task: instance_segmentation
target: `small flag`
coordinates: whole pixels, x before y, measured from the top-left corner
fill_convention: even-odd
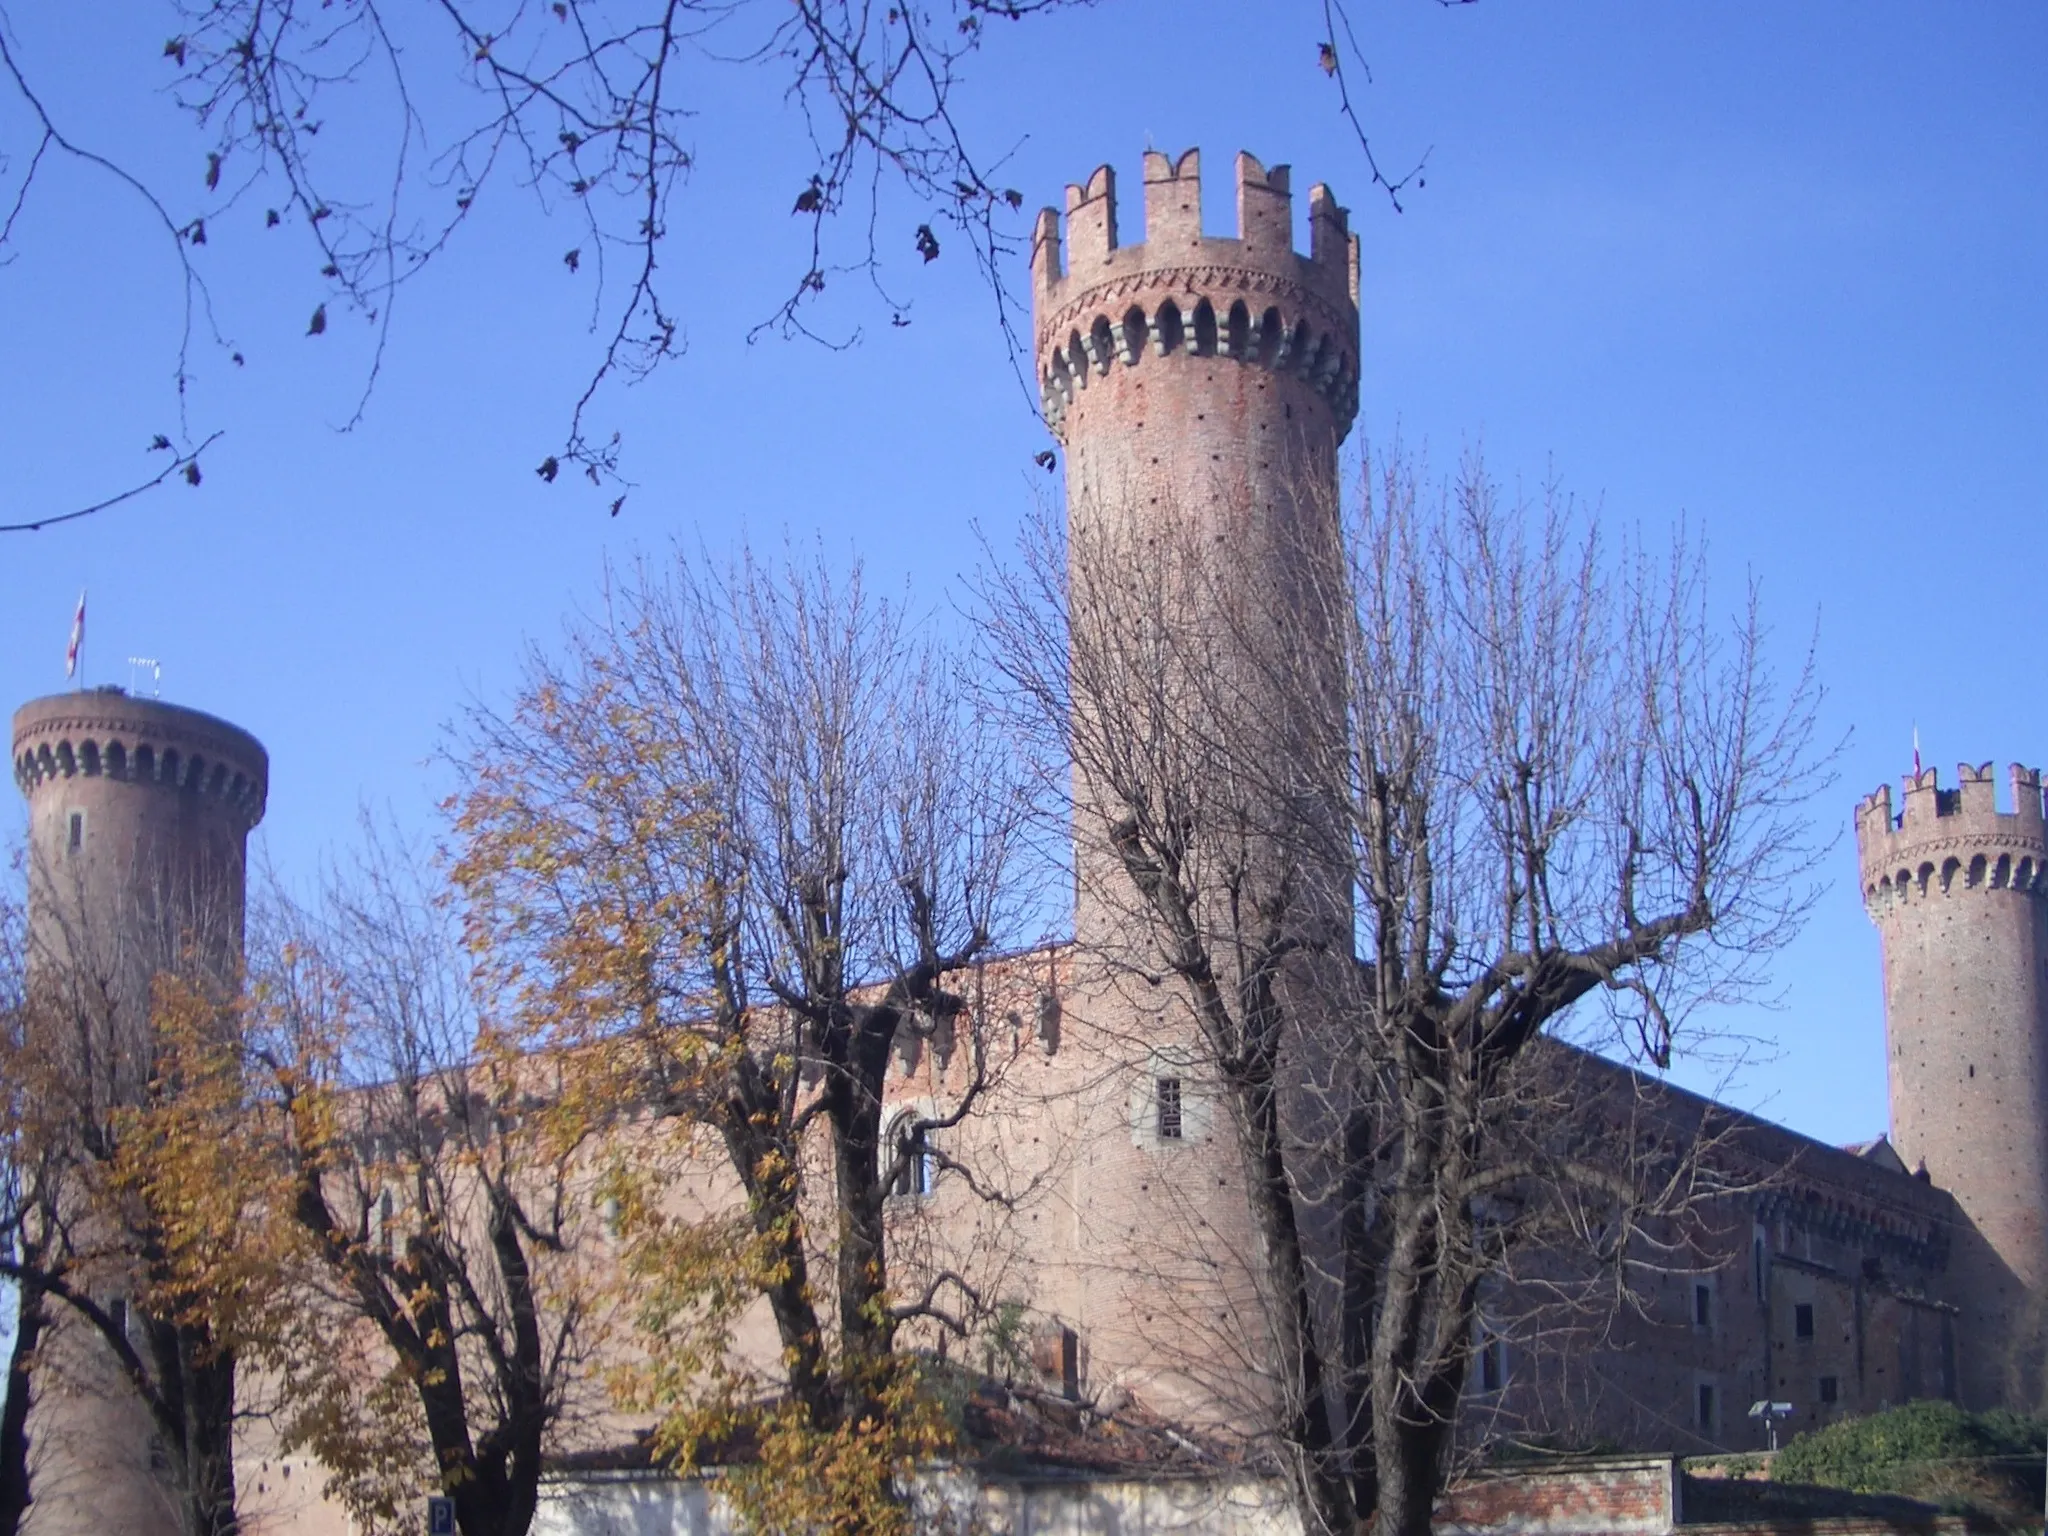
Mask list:
[[[1921,756],[1917,725],[1913,729],[1913,773],[1916,780],[1921,773]]]
[[[86,591],[82,588],[66,653],[66,675],[69,680],[76,676],[85,628],[86,616]]]

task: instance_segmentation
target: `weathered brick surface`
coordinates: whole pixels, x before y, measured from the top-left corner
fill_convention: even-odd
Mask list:
[[[1438,1509],[1439,1527],[1510,1533],[1551,1533],[1561,1536],[1582,1532],[1649,1533],[1662,1536],[1678,1522],[1680,1477],[1675,1461],[1668,1456],[1606,1459],[1563,1466],[1516,1468],[1475,1476],[1451,1488]]]

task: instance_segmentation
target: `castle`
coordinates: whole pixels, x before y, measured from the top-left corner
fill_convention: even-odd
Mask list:
[[[1721,1155],[1747,1181],[1686,1239],[1691,1253],[1633,1313],[1565,1346],[1505,1325],[1480,1343],[1465,1412],[1524,1434],[1660,1450],[1755,1449],[1770,1431],[1750,1403],[1790,1402],[1792,1430],[1926,1396],[1972,1405],[2038,1404],[2042,1306],[2048,1298],[2048,829],[2039,772],[2013,768],[2004,810],[1987,764],[1944,791],[1932,770],[1909,778],[1902,806],[1882,788],[1854,808],[1862,898],[1883,944],[1891,1134],[1859,1148],[1833,1148],[1587,1058],[1573,1069],[1648,1092],[1672,1125],[1712,1115],[1729,1128]],[[1308,255],[1294,252],[1289,172],[1238,157],[1236,236],[1203,234],[1198,156],[1145,156],[1143,243],[1121,242],[1116,185],[1107,167],[1039,217],[1032,257],[1036,362],[1046,421],[1065,448],[1073,536],[1146,536],[1170,516],[1229,551],[1217,580],[1319,603],[1312,552],[1335,537],[1337,452],[1358,407],[1358,246],[1327,188],[1310,192]],[[1194,1039],[1136,982],[1119,856],[1101,837],[1077,832],[1074,943],[1005,962],[1015,1043],[1029,1062],[947,1148],[950,1157],[1005,1156],[1032,1192],[998,1223],[920,1171],[904,1194],[999,1251],[1050,1341],[1038,1362],[1053,1389],[1094,1400],[1116,1393],[1193,1422],[1230,1421],[1267,1389],[1259,1358],[1269,1346],[1227,1106],[1205,1081]],[[252,736],[198,712],[102,689],[32,701],[14,716],[13,764],[30,809],[35,925],[47,955],[118,942],[129,986],[143,988],[166,929],[200,923],[218,945],[240,944],[244,839],[263,813],[269,765]],[[32,1429],[48,1452],[31,1529],[153,1529],[161,1520],[142,1418],[120,1407],[111,1365],[77,1332],[64,1346],[103,1389],[43,1396]],[[907,1042],[889,1088],[896,1111],[943,1097],[956,1062]],[[1225,722],[1280,757],[1332,726],[1311,710]],[[1297,920],[1326,937],[1349,913],[1335,870]],[[95,1095],[133,1092],[109,1038]],[[1102,793],[1079,774],[1076,803]]]

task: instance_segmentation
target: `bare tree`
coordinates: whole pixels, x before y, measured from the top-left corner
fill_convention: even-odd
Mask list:
[[[720,570],[682,556],[634,568],[597,618],[574,627],[561,660],[536,652],[512,713],[473,712],[463,732],[459,878],[476,913],[470,933],[480,961],[522,987],[530,1040],[575,1058],[592,1116],[616,1123],[632,1157],[612,1174],[650,1355],[639,1401],[664,1416],[660,1444],[683,1462],[748,1444],[757,1456],[727,1484],[752,1520],[772,1529],[885,1529],[901,1517],[892,1480],[945,1436],[897,1347],[898,1328],[913,1318],[967,1335],[983,1299],[963,1274],[920,1275],[906,1294],[891,1261],[887,1196],[940,1133],[974,1112],[996,1070],[980,1018],[958,982],[1010,919],[1017,805],[1002,752],[964,707],[946,656],[903,608],[868,596],[858,573],[835,579],[819,561],[739,562]],[[952,1042],[970,1069],[944,1103],[885,1122],[883,1088],[893,1049],[912,1031]],[[758,1297],[772,1316],[776,1342],[766,1361],[748,1359],[731,1338],[737,1314]],[[724,1176],[694,1207],[677,1208],[681,1188],[703,1189],[707,1155]]]
[[[1238,1125],[1269,1321],[1275,1423],[1310,1529],[1347,1530],[1367,1516],[1383,1536],[1420,1536],[1447,1464],[1484,1288],[1518,1249],[1549,1244],[1548,1276],[1562,1284],[1575,1237],[1581,1270],[1655,1261],[1673,1216],[1729,1187],[1713,1170],[1722,1127],[1692,1123],[1612,1079],[1595,1093],[1557,1038],[1592,1001],[1605,1004],[1606,1043],[1665,1066],[1695,1005],[1749,994],[1810,900],[1815,854],[1799,808],[1826,777],[1812,740],[1817,691],[1809,665],[1778,686],[1753,591],[1725,624],[1709,602],[1703,559],[1681,541],[1663,559],[1633,548],[1610,557],[1588,521],[1552,490],[1535,506],[1504,503],[1476,456],[1440,491],[1398,457],[1379,466],[1336,546],[1317,527],[1271,571],[1248,570],[1201,520],[1093,509],[1066,534],[1048,520],[1025,553],[1030,581],[990,594],[997,659],[1026,722],[1073,765],[1083,903],[1097,902],[1107,968],[1173,978]]]

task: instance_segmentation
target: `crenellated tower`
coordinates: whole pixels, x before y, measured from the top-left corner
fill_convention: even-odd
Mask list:
[[[1202,230],[1199,152],[1173,158],[1151,151],[1144,156],[1143,242],[1123,240],[1115,173],[1106,165],[1066,194],[1065,227],[1053,208],[1040,213],[1032,253],[1035,354],[1047,424],[1065,448],[1072,632],[1079,638],[1093,621],[1126,627],[1123,650],[1146,650],[1146,611],[1210,647],[1207,673],[1231,678],[1205,701],[1216,736],[1236,763],[1270,768],[1269,800],[1305,827],[1317,826],[1315,777],[1342,752],[1341,667],[1331,629],[1342,589],[1336,454],[1357,410],[1359,374],[1358,246],[1344,211],[1321,184],[1309,192],[1309,253],[1295,251],[1289,168],[1236,158],[1236,231],[1212,236]],[[1085,949],[1114,943],[1127,917],[1110,911],[1125,880],[1099,826],[1089,828],[1089,786],[1076,780],[1077,938]],[[1334,870],[1320,885],[1323,923],[1342,928],[1343,876]],[[1291,766],[1305,782],[1283,782]]]
[[[1892,1145],[1904,1161],[1953,1195],[1974,1229],[1958,1245],[1953,1266],[1969,1349],[1960,1367],[1964,1398],[1979,1406],[2037,1394],[2039,1310],[2048,1296],[2048,830],[2040,770],[2010,767],[2011,809],[1999,810],[1991,764],[1960,766],[1956,789],[1943,790],[1934,768],[1906,777],[1902,810],[1886,785],[1859,802],[1855,823],[1863,898],[1883,944]]]
[[[238,985],[243,938],[247,836],[265,812],[268,754],[248,732],[201,712],[104,688],[42,698],[24,705],[13,718],[12,757],[16,782],[28,801],[31,1026],[60,1091],[44,1110],[84,1162],[100,1156],[97,1131],[111,1109],[136,1102],[153,1072],[150,990],[157,974],[172,970],[224,988]],[[102,1335],[57,1305],[39,1350],[29,1428],[34,1497],[24,1527],[33,1536],[105,1531],[170,1532],[180,1528],[162,1437]],[[179,1359],[183,1398],[232,1396],[233,1364],[183,1349],[177,1323],[129,1308],[136,1258],[132,1238],[96,1211],[76,1208],[65,1186],[56,1195],[77,1259],[70,1278],[123,1321],[129,1341],[155,1371]],[[225,1457],[230,1448],[197,1444],[193,1454]]]

